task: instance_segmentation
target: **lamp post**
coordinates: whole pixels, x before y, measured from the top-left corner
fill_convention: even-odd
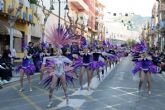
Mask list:
[[[58,10],[58,27],[60,27],[61,21],[61,0],[58,0],[59,5]],[[50,6],[51,4],[50,9],[51,10],[55,10],[53,4],[55,1],[56,0],[50,0]],[[65,10],[69,10],[68,4],[68,0],[66,0],[66,5],[64,9]]]

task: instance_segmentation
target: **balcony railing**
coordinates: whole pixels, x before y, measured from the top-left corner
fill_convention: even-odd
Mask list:
[[[0,6],[1,7],[3,7],[2,13],[12,16],[16,16],[16,13],[19,6],[20,5],[19,2],[18,2],[15,0],[4,0],[3,6]],[[21,11],[21,14],[20,14],[18,19],[20,19],[27,22],[32,23],[36,24],[34,23],[36,23],[34,13],[33,15],[33,10],[31,8],[27,7],[24,5],[23,6],[23,7]]]

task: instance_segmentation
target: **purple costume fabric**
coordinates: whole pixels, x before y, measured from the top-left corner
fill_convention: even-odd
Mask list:
[[[117,56],[113,55],[109,55],[111,56],[108,56],[108,59],[113,62],[113,61],[117,61]]]
[[[33,63],[32,59],[26,58],[24,58],[22,64],[23,65],[18,66],[16,70],[18,73],[22,68],[26,74],[29,75],[33,75],[35,71],[35,67]]]
[[[72,66],[75,70],[76,69],[82,66],[83,63],[81,58],[80,57],[77,59],[76,60]]]
[[[95,70],[96,70],[100,68],[100,67],[104,67],[105,65],[106,64],[102,61],[92,61],[94,62],[90,63],[88,67],[90,68],[88,69]]]
[[[141,67],[142,67],[141,61],[135,61],[135,65],[132,71],[132,72],[134,75],[138,72],[141,71]]]
[[[45,77],[42,82],[44,88],[49,89],[50,89],[51,84],[52,80],[55,75],[53,72],[52,74]],[[74,78],[72,72],[74,71],[65,71],[65,78],[67,86],[69,83],[74,84]],[[54,63],[54,62],[50,60],[47,60],[46,63],[47,64],[44,66],[49,67],[55,64]],[[61,81],[59,77],[56,85],[57,90],[59,87],[61,87]]]
[[[147,72],[155,74],[158,73],[158,67],[154,65],[153,64],[151,60],[146,59],[144,60],[144,59],[139,61],[135,61],[135,66],[132,71],[132,72],[134,75],[138,72],[140,71],[144,71],[144,73],[149,73]]]
[[[88,69],[95,70],[99,68],[99,63],[96,61],[92,61],[94,62],[90,63],[88,67],[90,68]]]
[[[54,74],[50,75],[49,75],[46,77],[45,78],[42,82],[44,88],[49,89],[50,89],[53,77],[56,75]],[[67,72],[66,74],[65,72],[65,78],[67,86],[69,84],[73,84],[74,86],[74,78],[71,73]],[[58,78],[56,86],[57,89],[61,87],[62,82],[61,82],[60,78]]]
[[[104,67],[105,66],[105,62],[101,61],[98,61],[99,67]]]

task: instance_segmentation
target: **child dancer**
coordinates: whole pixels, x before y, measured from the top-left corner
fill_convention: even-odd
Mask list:
[[[82,58],[83,62],[82,67],[81,66],[80,72],[80,76],[79,77],[80,81],[80,85],[81,91],[83,88],[82,86],[83,82],[83,76],[84,72],[87,72],[88,84],[88,91],[90,89],[91,79],[92,75],[91,74],[91,70],[89,68],[89,64],[92,62],[90,61],[92,53],[89,53],[89,51],[87,47],[88,46],[84,47],[83,52],[79,54],[81,55],[83,59]]]
[[[31,79],[31,75],[33,75],[35,71],[35,67],[33,63],[32,57],[30,54],[29,56],[26,48],[24,51],[24,56],[23,60],[22,65],[21,65],[17,68],[20,73],[20,81],[21,87],[19,91],[22,92],[23,90],[23,82],[24,76],[26,73],[28,81],[29,85],[29,90],[32,91]]]

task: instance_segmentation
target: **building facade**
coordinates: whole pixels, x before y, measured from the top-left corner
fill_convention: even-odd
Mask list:
[[[158,47],[162,52],[165,48],[165,0],[156,0],[156,1],[153,7],[152,11],[151,26],[150,32],[152,39],[151,37],[153,45],[154,46]]]
[[[103,11],[104,6],[97,0],[68,0],[69,12],[69,17],[71,18],[69,20],[68,18],[67,12],[68,14],[68,10],[63,9],[66,7],[66,0],[61,0],[60,7],[60,17],[61,19],[60,24],[70,25],[71,21],[70,20],[71,19],[72,20],[74,25],[78,28],[75,29],[75,34],[78,35],[82,35],[84,36],[90,41],[100,34],[103,33],[103,30],[99,30],[101,31],[99,32],[98,33],[98,27],[102,27],[99,29],[103,29],[102,28],[103,23],[100,23],[102,19],[103,15],[104,14],[100,11]],[[49,17],[47,21],[45,29],[49,28],[52,24],[58,25],[59,9],[59,3],[58,1],[54,1],[52,6],[54,10],[52,10],[52,14]],[[43,0],[44,4],[48,4],[51,2],[49,1],[44,1]],[[50,5],[46,5],[47,10],[51,9],[50,8]],[[76,21],[78,17],[78,19],[77,23]],[[96,20],[99,19],[98,21]]]
[[[23,50],[23,46],[27,44],[27,42],[29,35],[30,31],[29,30],[29,26],[31,25],[35,25],[37,22],[36,16],[35,16],[33,11],[30,7],[30,2],[29,4],[28,0],[1,0],[0,3],[0,23],[3,25],[0,25],[0,53],[1,55],[5,45],[10,45],[10,47],[12,47],[16,49],[17,53],[22,53]],[[13,20],[13,27],[10,26],[10,20]],[[11,31],[11,28],[13,29],[13,36],[9,35],[12,33]],[[20,8],[20,11],[19,13],[17,8]],[[20,7],[21,4],[23,4],[23,6],[21,8]],[[19,17],[16,17],[17,16]]]

